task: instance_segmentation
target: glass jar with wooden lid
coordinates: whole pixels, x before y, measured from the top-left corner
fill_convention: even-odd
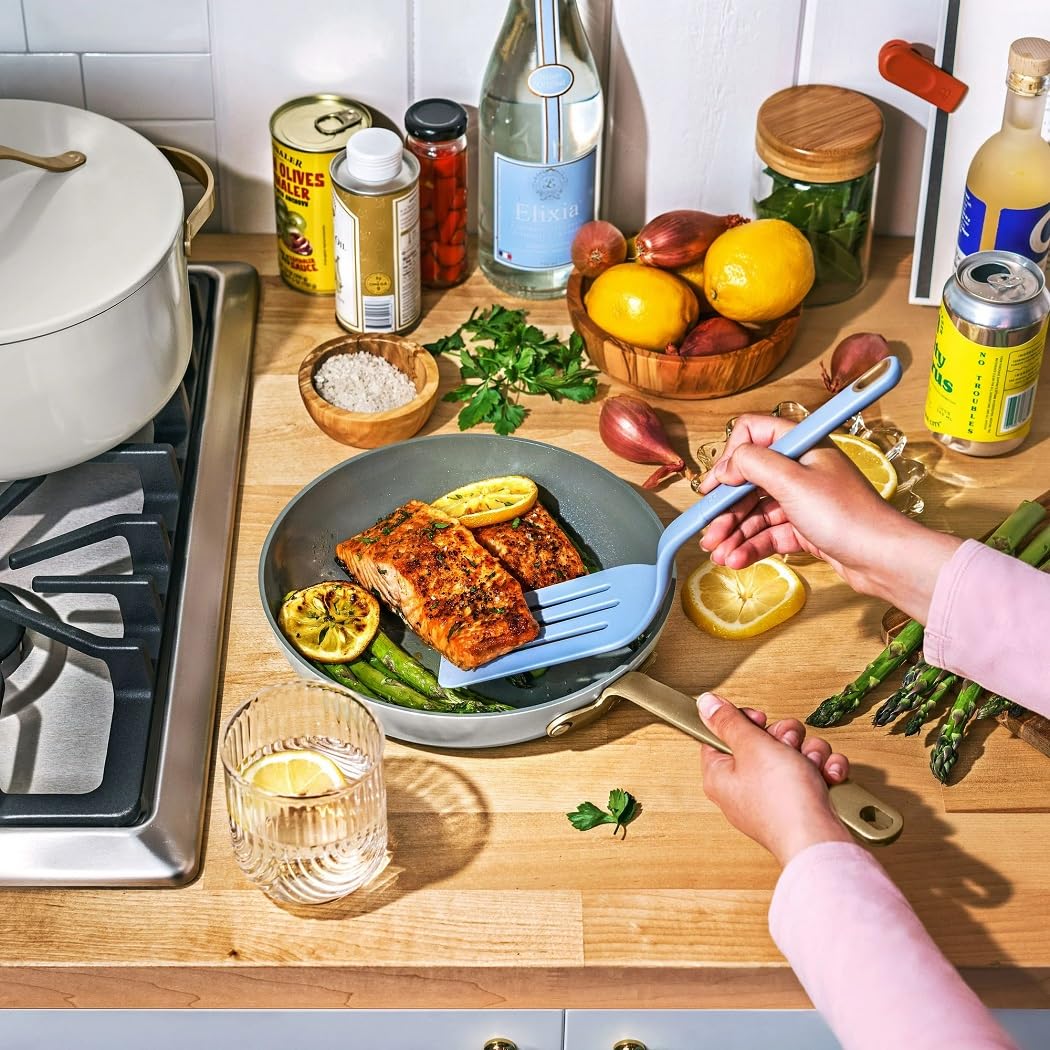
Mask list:
[[[863,94],[831,85],[802,85],[784,89],[769,97],[759,109],[756,132],[757,157],[752,197],[756,217],[785,219],[806,235],[814,251],[815,283],[804,301],[809,306],[843,301],[859,291],[867,279],[879,158],[883,133],[883,117],[877,105]]]

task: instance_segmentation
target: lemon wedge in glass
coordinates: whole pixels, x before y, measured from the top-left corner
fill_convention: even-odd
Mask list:
[[[755,637],[794,616],[805,605],[806,593],[802,581],[794,571],[778,558],[772,557],[760,561],[744,569],[736,570],[706,560],[687,577],[682,594],[683,609],[692,622],[709,634],[719,638],[738,639]]]
[[[504,522],[522,516],[532,508],[538,496],[538,490],[534,481],[526,476],[511,475],[477,481],[453,490],[432,503],[432,507],[456,519],[465,526],[472,529]]]
[[[891,499],[896,492],[898,484],[897,475],[892,463],[874,443],[851,434],[837,433],[831,435],[831,439],[835,444],[865,476],[884,499]]]
[[[282,797],[314,797],[337,791],[347,784],[339,768],[331,758],[319,752],[306,749],[288,749],[265,755],[252,763],[242,772],[242,776],[256,788]]]

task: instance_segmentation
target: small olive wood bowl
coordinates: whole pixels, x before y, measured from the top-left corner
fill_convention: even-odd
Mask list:
[[[568,281],[567,304],[573,326],[585,342],[590,359],[599,369],[611,377],[650,394],[667,398],[696,400],[718,398],[738,392],[761,381],[784,359],[794,340],[801,312],[801,306],[774,322],[766,335],[747,347],[718,354],[683,358],[675,355],[650,351],[618,339],[599,327],[589,316],[584,305],[584,295],[591,282],[574,269]]]
[[[298,375],[300,393],[308,413],[321,430],[336,441],[360,448],[373,448],[410,438],[421,428],[432,412],[438,396],[439,371],[432,355],[418,344],[393,335],[359,335],[347,334],[328,341],[314,348],[301,363]],[[408,376],[416,388],[417,396],[410,402],[396,409],[374,413],[358,413],[342,409],[324,400],[316,391],[313,380],[316,370],[330,355],[362,351],[381,357]]]

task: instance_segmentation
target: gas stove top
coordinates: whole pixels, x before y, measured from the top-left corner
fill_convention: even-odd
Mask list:
[[[194,333],[192,358],[183,385],[143,432],[94,460],[52,475],[0,487],[0,814],[0,885],[114,886],[183,884],[197,873],[214,730],[228,577],[257,300],[256,271],[241,264],[208,264],[189,266]]]

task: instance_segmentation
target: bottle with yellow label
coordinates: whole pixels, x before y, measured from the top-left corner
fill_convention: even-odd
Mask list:
[[[946,285],[940,309],[925,410],[925,424],[949,449],[984,458],[1003,454],[1020,446],[1029,432],[1046,336],[1050,299],[1041,268],[1025,256],[1003,251],[983,251],[964,258]]]

